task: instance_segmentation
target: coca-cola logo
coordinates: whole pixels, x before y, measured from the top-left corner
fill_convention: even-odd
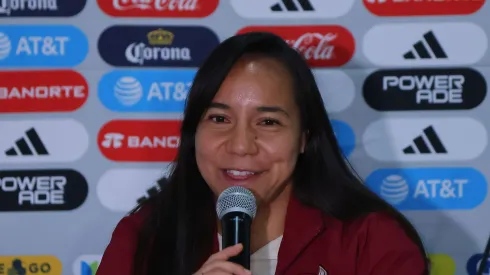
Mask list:
[[[99,7],[106,13],[112,16],[121,17],[175,17],[200,18],[208,16],[214,12],[218,6],[220,0],[111,0],[97,0]]]
[[[352,34],[344,27],[335,25],[326,25],[324,26],[254,26],[246,27],[238,31],[238,34],[256,31],[266,31],[274,33],[282,38],[292,47],[302,54],[311,67],[335,67],[342,66],[348,62],[353,56],[355,49],[355,40]]]

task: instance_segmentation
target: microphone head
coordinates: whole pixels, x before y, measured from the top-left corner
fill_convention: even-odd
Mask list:
[[[256,200],[252,192],[244,187],[238,186],[233,186],[224,190],[219,196],[217,200],[216,208],[217,214],[220,220],[226,214],[232,212],[242,212],[248,214],[252,219],[255,217],[257,209]]]

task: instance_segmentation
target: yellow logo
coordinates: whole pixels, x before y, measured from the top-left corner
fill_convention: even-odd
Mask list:
[[[454,275],[456,271],[456,265],[453,259],[449,256],[445,254],[430,254],[429,256],[431,268],[431,270],[430,274],[433,275]]]
[[[147,34],[148,40],[151,45],[170,45],[173,43],[174,35],[172,32],[167,31],[160,28],[160,29],[152,31]]]
[[[56,257],[52,256],[0,256],[0,275],[62,275],[62,264]]]

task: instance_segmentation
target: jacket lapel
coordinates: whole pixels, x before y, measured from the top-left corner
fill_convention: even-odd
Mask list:
[[[288,206],[284,232],[278,255],[278,263],[276,269],[276,274],[284,274],[285,272],[295,260],[306,246],[311,243],[316,236],[324,230],[324,220],[321,211],[313,208],[308,207],[302,204],[292,194]]]

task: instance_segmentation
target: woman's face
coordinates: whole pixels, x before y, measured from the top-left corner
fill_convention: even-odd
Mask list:
[[[204,115],[198,126],[196,136],[196,161],[202,175],[216,196],[229,187],[238,185],[249,189],[254,193],[258,202],[267,202],[272,200],[290,186],[292,174],[299,154],[304,150],[305,138],[301,131],[299,110],[294,100],[291,77],[283,66],[273,59],[248,57],[240,60],[231,71],[222,84],[211,105]]]

